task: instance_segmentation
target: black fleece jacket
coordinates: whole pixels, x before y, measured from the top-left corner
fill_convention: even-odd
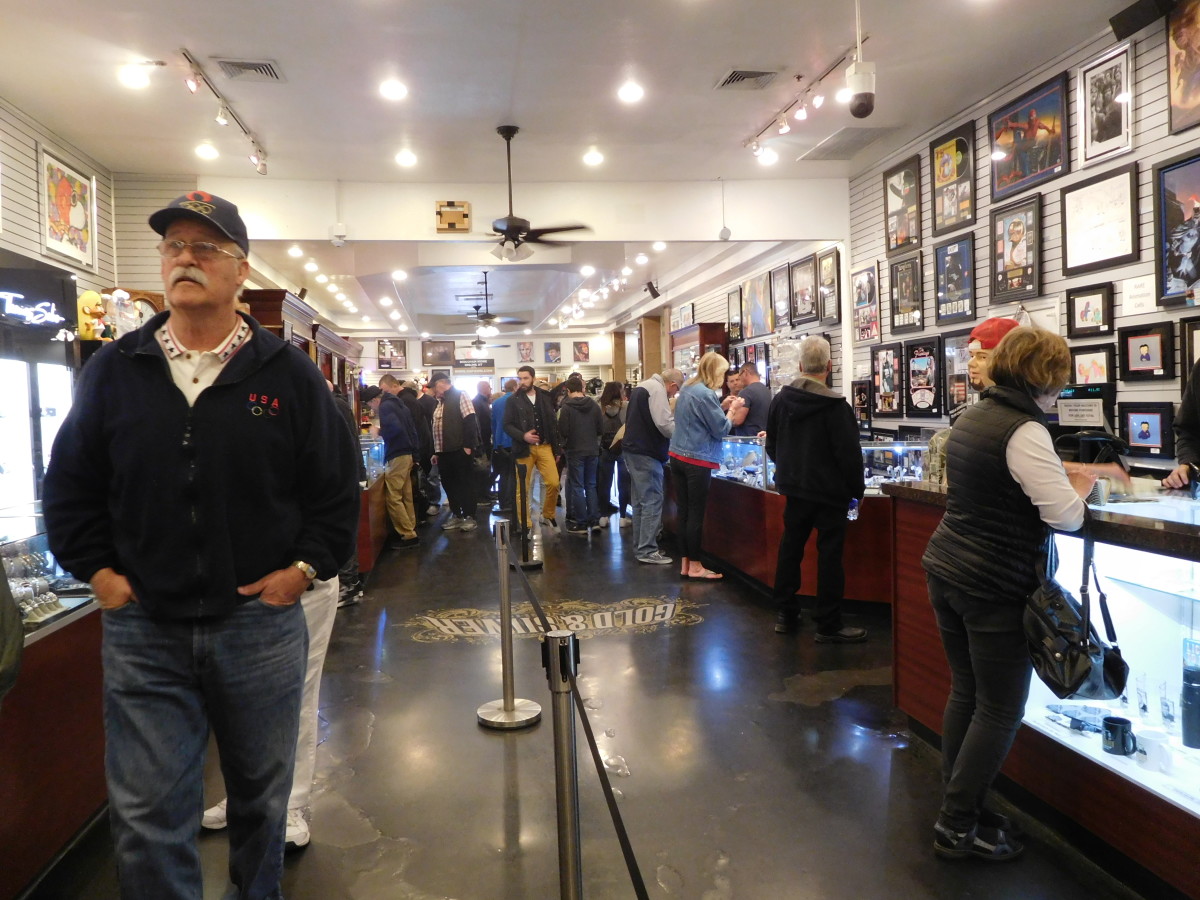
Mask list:
[[[766,453],[776,463],[775,486],[780,493],[823,504],[846,507],[853,498],[862,498],[865,486],[858,430],[852,409],[843,397],[816,380],[800,377],[780,391],[771,401],[767,419]]]
[[[151,616],[178,620],[223,615],[253,598],[239,596],[236,589],[301,559],[314,565],[320,579],[332,578],[353,552],[359,497],[354,446],[319,370],[305,354],[271,334],[246,315],[253,333],[191,408],[176,387],[155,334],[171,313],[165,312],[94,355],[81,372],[73,405],[55,440],[44,486],[43,507],[51,549],[62,565],[80,579],[90,581],[97,571],[108,566],[129,577],[136,598]]]

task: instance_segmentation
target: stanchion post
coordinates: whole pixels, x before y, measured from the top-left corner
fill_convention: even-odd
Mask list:
[[[559,847],[560,893],[561,900],[583,900],[578,778],[574,714],[570,679],[577,673],[579,660],[579,644],[575,633],[565,630],[547,632],[543,641],[543,661],[552,694],[552,715],[555,749],[555,773]]]
[[[517,479],[517,518],[521,539],[520,565],[522,569],[538,568],[542,566],[542,561],[532,550],[532,515],[529,508],[529,502],[526,493],[526,476],[527,466],[532,460],[520,463],[513,461]]]
[[[495,533],[500,597],[499,608],[502,666],[502,699],[482,704],[477,711],[477,720],[480,725],[490,728],[508,730],[526,727],[536,724],[541,719],[541,706],[536,701],[515,698],[513,667],[513,651],[511,597],[509,581],[509,520],[499,518],[495,523]]]

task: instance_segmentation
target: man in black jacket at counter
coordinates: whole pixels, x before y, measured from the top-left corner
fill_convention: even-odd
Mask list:
[[[798,627],[800,574],[805,545],[814,527],[817,531],[818,571],[814,619],[817,627],[816,640],[822,643],[851,643],[866,640],[866,629],[842,624],[841,611],[845,580],[842,558],[850,503],[861,501],[865,487],[857,427],[853,411],[844,398],[826,386],[832,370],[829,344],[823,337],[809,336],[800,343],[801,376],[780,391],[770,404],[766,429],[766,454],[776,462],[775,488],[786,497],[783,534],[780,543],[773,595],[778,607],[776,633],[790,633]]]

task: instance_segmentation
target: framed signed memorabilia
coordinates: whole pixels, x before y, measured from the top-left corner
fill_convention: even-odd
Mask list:
[[[942,354],[941,339],[936,335],[924,337],[904,344],[905,382],[907,387],[905,405],[908,417],[937,417],[942,415]]]
[[[1168,69],[1169,105],[1169,127],[1172,134],[1178,133],[1200,124],[1200,94],[1193,87],[1200,76],[1200,61],[1195,50],[1195,35],[1197,23],[1200,19],[1200,0],[1179,0],[1167,17],[1167,29],[1166,64]]]
[[[939,236],[974,224],[976,217],[975,186],[975,122],[968,122],[932,141],[929,146],[930,156],[932,220],[932,235]]]
[[[840,322],[840,304],[841,300],[840,279],[840,264],[839,251],[835,246],[816,254],[817,265],[818,297],[820,319],[823,324],[835,324]]]
[[[775,324],[776,330],[791,324],[791,293],[789,268],[786,264],[770,271],[772,303],[774,308]]]
[[[970,233],[934,247],[935,317],[938,325],[974,320],[976,313],[975,302],[974,235]]]
[[[1066,173],[1070,168],[1069,145],[1068,91],[1067,76],[1064,72],[995,110],[988,118],[992,201],[997,202]]]
[[[791,305],[791,325],[799,325],[818,321],[819,315],[817,301],[815,259],[811,256],[790,264]]]
[[[913,156],[883,174],[883,183],[885,218],[886,250],[889,256],[918,248],[921,242],[921,215],[920,204],[921,184],[919,156]]]
[[[996,304],[1033,298],[1039,296],[1041,280],[1041,194],[990,211],[991,303]]]
[[[891,331],[895,334],[919,331],[924,327],[921,261],[919,253],[910,257],[892,262],[889,267],[889,276],[891,319]]]
[[[1138,261],[1140,255],[1138,241],[1137,167],[1135,163],[1101,174],[1062,189],[1062,275],[1071,276]]]
[[[1126,42],[1108,50],[1079,68],[1077,97],[1080,117],[1079,136],[1079,161],[1081,166],[1088,166],[1130,151],[1132,147],[1132,122],[1134,107],[1134,86],[1131,80],[1133,48],[1131,43]]]
[[[854,326],[855,340],[857,344],[870,343],[881,338],[880,321],[880,311],[877,280],[877,264],[873,263],[867,267],[852,273],[851,278],[854,302]]]
[[[903,413],[904,372],[903,359],[903,349],[901,343],[891,343],[873,347],[871,351],[872,369],[872,417],[901,417]]]

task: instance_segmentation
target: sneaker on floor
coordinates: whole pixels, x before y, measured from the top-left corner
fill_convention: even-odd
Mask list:
[[[459,530],[463,521],[462,519],[451,515],[442,523],[441,528],[444,531],[450,531]]]
[[[587,535],[589,530],[586,525],[582,525],[568,524],[566,530],[568,534],[577,535]]]
[[[420,544],[420,539],[415,535],[411,537],[402,537],[391,540],[388,545],[391,549],[405,549],[414,547]]]
[[[474,519],[466,518],[461,519],[458,527],[460,531],[469,532],[477,530],[477,523]]]
[[[792,633],[798,630],[800,623],[800,617],[798,613],[792,612],[778,612],[774,629],[775,633],[782,634],[787,634]]]
[[[610,518],[607,516],[600,519],[598,523],[597,527],[606,529],[610,527]]]
[[[853,643],[864,642],[867,638],[867,632],[864,628],[853,626],[845,626],[836,632],[828,633],[819,632],[814,636],[817,643]]]
[[[642,557],[636,557],[637,561],[642,563],[654,565],[667,565],[672,564],[673,560],[663,554],[659,551],[657,551]]]
[[[285,845],[298,848],[306,846],[310,841],[310,831],[308,823],[301,809],[288,809],[285,837]]]
[[[220,830],[227,827],[227,800],[223,799],[216,805],[203,811],[201,824],[204,829],[215,830]]]
[[[619,527],[623,528],[632,526],[632,521],[631,517],[621,517],[619,523]]]
[[[555,518],[551,517],[541,517],[540,523],[543,527],[547,527],[557,529],[557,523]]]
[[[361,590],[353,590],[340,593],[336,608],[342,608],[359,603],[363,593]]]

